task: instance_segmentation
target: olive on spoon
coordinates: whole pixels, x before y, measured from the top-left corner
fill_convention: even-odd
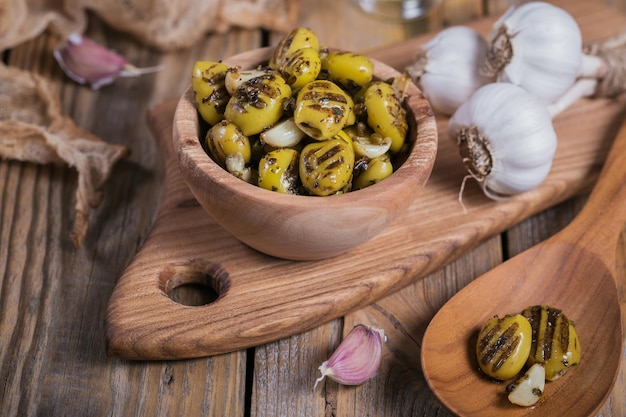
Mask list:
[[[442,403],[451,411],[461,416],[499,417],[516,416],[592,416],[605,402],[617,377],[622,353],[623,331],[616,277],[616,248],[626,217],[626,124],[621,127],[598,180],[584,208],[566,228],[545,241],[510,259],[473,281],[451,298],[434,316],[424,335],[421,351],[422,370],[429,386]],[[571,368],[564,376],[552,382],[547,382],[541,399],[532,407],[520,407],[508,401],[506,390],[507,382],[496,383],[480,372],[475,352],[478,332],[490,317],[517,313],[532,305],[549,305],[560,310],[574,322],[582,350],[580,364]]]

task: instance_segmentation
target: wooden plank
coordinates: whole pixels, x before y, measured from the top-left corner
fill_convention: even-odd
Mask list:
[[[76,177],[71,169],[30,165],[0,160],[0,365],[2,414],[8,416],[71,415],[100,415],[117,416],[142,415],[274,416],[270,410],[290,410],[286,415],[331,415],[338,407],[337,391],[323,387],[314,392],[307,389],[318,373],[316,368],[338,342],[343,328],[349,327],[338,320],[287,340],[277,354],[274,345],[263,346],[272,352],[255,358],[254,367],[267,366],[254,380],[253,410],[248,413],[245,405],[246,351],[195,360],[147,362],[112,359],[105,357],[102,337],[104,311],[115,281],[148,233],[157,209],[163,173],[160,157],[144,122],[146,104],[137,98],[138,106],[116,106],[117,102],[138,93],[151,105],[178,97],[187,83],[188,64],[197,58],[218,57],[245,50],[255,46],[258,32],[237,31],[224,35],[213,34],[193,48],[162,56],[133,42],[128,37],[91,22],[90,33],[114,46],[139,66],[165,63],[165,70],[147,80],[124,80],[98,92],[79,87],[65,79],[49,56],[54,39],[44,36],[10,51],[10,64],[34,70],[56,80],[66,110],[86,128],[94,127],[109,140],[132,145],[134,154],[107,188],[107,201],[91,220],[94,233],[85,249],[76,252],[65,235],[71,226],[73,196]],[[360,392],[352,397],[365,398],[372,415],[391,416],[409,407],[394,400],[414,402],[413,410],[423,410],[425,415],[447,415],[428,392],[418,389],[420,382],[414,367],[417,349],[401,350],[402,369],[392,357],[383,365],[395,367],[389,379],[383,377],[374,387],[346,388]],[[406,302],[422,306],[444,298],[468,278],[480,273],[480,259],[490,258],[484,252],[498,251],[498,241],[487,243],[452,265],[406,289]],[[603,417],[625,415],[624,374],[622,370],[611,401],[603,408]],[[412,342],[404,333],[398,332],[394,345]],[[378,383],[397,388],[392,398]],[[282,375],[280,385],[272,384],[270,375]],[[123,125],[122,135],[107,123]],[[302,371],[279,371],[289,365]],[[622,271],[626,256],[622,245]],[[430,294],[413,296],[412,291]],[[311,400],[318,405],[304,405]],[[620,292],[626,293],[623,281]]]
[[[340,398],[339,405],[347,401],[350,405],[362,400],[362,406],[372,415],[432,415],[451,416],[428,391],[422,390],[426,383],[419,369],[420,344],[423,333],[428,323],[439,307],[461,287],[501,262],[494,254],[500,253],[499,243],[493,239],[442,270],[344,318],[344,335],[356,323],[364,323],[384,328],[389,336],[383,364],[375,382],[368,382],[367,386],[346,389],[331,382],[326,385],[325,390],[338,390]],[[534,216],[508,231],[504,236],[507,241],[508,256],[512,256],[558,231],[577,213],[585,200],[583,196],[562,204],[553,209]],[[624,364],[620,376],[611,396],[598,415],[607,416],[625,415]],[[376,403],[377,408],[367,408],[370,404],[362,399],[373,394],[382,396],[384,405]],[[490,2],[490,10],[497,12],[504,7],[496,7],[503,2]],[[623,303],[623,317],[626,311],[626,303]],[[400,69],[405,63],[399,63]],[[330,398],[336,399],[336,394]]]
[[[212,59],[260,46],[261,31],[234,31],[226,35],[217,35],[191,49],[162,55],[93,20],[90,25],[89,35],[116,50],[138,66],[149,66],[161,63],[164,69],[157,74],[139,78],[119,79],[112,85],[97,91],[78,86],[66,78],[52,58],[52,48],[59,40],[47,33],[10,51],[9,64],[36,72],[48,78],[61,98],[64,111],[75,119],[77,123],[110,142],[123,143],[132,148],[132,155],[117,165],[113,176],[105,188],[105,200],[91,217],[89,233],[82,249],[75,249],[68,237],[72,222],[74,194],[77,178],[72,168],[41,166],[10,161],[0,161],[0,366],[2,377],[0,401],[3,416],[68,415],[99,415],[242,416],[245,406],[247,351],[241,351],[217,357],[181,362],[129,362],[107,358],[104,346],[103,313],[116,280],[148,233],[156,213],[163,179],[162,159],[145,121],[148,107],[180,96],[189,81],[189,70],[197,58]]]
[[[413,369],[419,369],[420,341],[428,322],[439,306],[456,292],[444,292],[457,286],[461,279],[461,286],[490,269],[472,271],[469,267],[482,258],[474,252],[479,252],[482,247],[462,257],[465,267],[456,269],[454,273],[447,276],[437,273],[432,276],[443,289],[430,315],[421,310],[414,313],[408,318],[403,315],[406,308],[402,303],[407,298],[421,306],[432,306],[431,297],[425,297],[426,290],[421,288],[421,284],[427,282],[432,277],[428,277],[423,281],[412,285],[374,304],[346,317],[346,324],[350,321],[355,322],[376,323],[386,329],[392,329],[390,336],[400,341],[395,343],[404,346],[409,345],[408,352],[399,353],[395,346],[388,349],[391,364],[383,364],[382,368],[391,368],[385,372],[396,372],[399,379],[408,373],[413,383],[408,383],[400,389],[411,392],[404,396],[418,397],[414,408],[420,411],[412,413],[407,412],[403,415],[452,415],[440,406],[435,398],[430,398],[419,389],[413,391],[412,384],[425,383],[420,372],[414,376],[409,373]],[[504,237],[507,241],[505,257],[512,256],[552,235],[566,225],[580,209],[585,200],[584,195],[561,204],[552,209],[529,218],[505,233]],[[624,374],[624,363],[622,369],[610,398],[599,412],[597,416],[617,416],[626,414]],[[500,1],[490,1],[487,8],[497,14],[509,6]],[[375,306],[385,302],[389,307],[385,310],[386,320],[380,320],[378,311],[371,311]],[[397,328],[404,329],[418,328],[421,333],[408,336],[404,333],[397,332]],[[624,271],[624,242],[619,247],[622,256],[621,267],[618,259],[618,270]],[[396,412],[398,405],[390,405],[383,414],[390,415]],[[396,365],[407,358],[414,358],[414,364]],[[626,314],[626,304],[622,296],[622,322]],[[390,381],[384,378],[378,383],[383,386],[390,385]],[[493,259],[492,267],[499,263],[498,259]],[[444,272],[451,268],[457,262],[443,269]],[[624,287],[624,273],[620,285]],[[610,34],[602,34],[602,38]],[[393,392],[385,393],[391,396]],[[497,252],[498,248],[491,248]]]
[[[437,415],[443,417],[451,416],[440,405],[428,388],[419,370],[419,341],[429,320],[441,304],[466,282],[498,263],[502,258],[489,259],[500,252],[500,237],[494,237],[459,260],[419,282],[400,291],[393,297],[388,297],[349,315],[344,320],[335,320],[312,330],[291,336],[289,340],[297,339],[297,346],[306,346],[309,355],[304,362],[299,356],[296,361],[290,351],[281,350],[278,358],[268,358],[264,353],[270,346],[274,351],[283,341],[272,342],[255,349],[255,368],[251,415],[257,417],[274,417],[277,405],[267,405],[267,397],[258,396],[259,386],[265,391],[282,393],[280,398],[292,406],[290,416],[366,415],[371,416],[400,417],[412,415]],[[386,328],[389,339],[381,368],[376,378],[359,387],[345,387],[327,379],[319,385],[315,391],[308,391],[320,373],[317,367],[330,356],[344,335],[358,322]],[[293,402],[293,390],[285,388],[285,379],[266,377],[270,375],[280,375],[279,368],[290,367],[296,374],[294,381],[304,381],[304,388],[296,391],[306,390],[309,402],[316,404],[323,400],[325,408],[316,413],[308,402]],[[436,10],[427,26],[431,28],[442,27],[440,12]],[[423,22],[409,24],[408,34],[417,25],[416,34],[425,29]],[[316,342],[317,350],[311,351],[311,340],[321,340],[325,343]],[[326,337],[320,332],[330,326],[334,329]],[[459,6],[458,2],[445,3],[450,6]],[[457,285],[451,285],[444,278],[454,281]],[[466,19],[447,23],[462,23]],[[404,313],[396,315],[395,310]],[[477,258],[485,260],[482,264]],[[392,308],[398,302],[398,308]]]

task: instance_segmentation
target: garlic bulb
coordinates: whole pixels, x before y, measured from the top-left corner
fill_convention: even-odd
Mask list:
[[[495,24],[489,39],[490,46],[487,55],[487,64],[483,70],[490,75],[496,75],[498,81],[509,82],[523,88],[550,103],[555,101],[573,85],[580,72],[583,54],[581,33],[577,23],[572,16],[562,9],[544,2],[530,2],[509,9]]]
[[[454,113],[449,124],[449,137],[457,141],[461,155],[470,175],[478,181],[484,193],[492,199],[502,199],[534,188],[544,180],[550,170],[557,143],[557,139],[547,105],[538,98],[519,87],[508,83],[493,83],[482,87]]]
[[[450,115],[481,86],[491,81],[492,77],[488,77],[479,71],[486,58],[487,48],[487,42],[478,32],[471,28],[463,26],[453,26],[438,33],[435,37],[420,48],[416,62],[406,68],[407,72],[429,100],[434,110],[445,115]]]

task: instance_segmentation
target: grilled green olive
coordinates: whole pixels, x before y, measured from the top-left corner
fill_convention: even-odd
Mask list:
[[[227,120],[222,120],[210,128],[207,133],[205,139],[206,144],[209,151],[214,160],[222,166],[225,166],[227,157],[236,153],[240,153],[245,163],[250,162],[251,152],[251,146],[248,137],[242,133],[240,129],[233,123]]]
[[[321,70],[321,60],[318,51],[312,48],[303,48],[290,55],[281,71],[281,75],[283,76],[292,89],[296,90],[308,83],[315,80],[318,76]]]
[[[580,363],[581,349],[577,334],[573,323],[563,314],[561,310],[544,305],[537,305],[526,308],[522,313],[531,324],[532,332],[532,345],[528,361],[528,365],[539,363],[544,365],[547,380],[552,381],[563,375],[572,367]]]
[[[305,85],[299,92],[296,99],[294,118],[296,125],[308,135],[317,140],[325,140],[334,137],[346,126],[353,124],[356,118],[354,111],[354,103],[351,97],[337,85],[327,80],[316,80]]]
[[[261,188],[285,194],[298,194],[299,184],[299,173],[298,169],[299,159],[299,154],[296,150],[288,148],[284,148],[269,152],[261,158],[258,169],[258,184]]]
[[[489,377],[500,380],[506,380],[514,377],[520,372],[526,363],[530,353],[532,333],[531,326],[528,320],[521,314],[509,315],[502,318],[494,317],[487,321],[478,336],[476,351],[478,362],[481,370]]]
[[[299,167],[300,179],[306,190],[313,195],[324,196],[346,192],[350,190],[351,182],[355,159],[353,148],[346,134],[341,130],[336,137],[324,141],[309,143],[301,152]]]
[[[363,103],[366,108],[368,123],[374,131],[384,137],[388,137],[392,139],[391,150],[392,153],[398,153],[403,147],[408,130],[408,124],[406,116],[406,111],[403,106],[401,99],[391,85],[382,81],[374,81],[368,85],[363,93]]]
[[[390,176],[393,172],[393,166],[388,154],[383,154],[383,155],[370,159],[365,159],[359,163],[357,161],[357,168],[354,172],[358,172],[353,181],[353,190],[362,189],[381,181]]]
[[[291,96],[291,89],[282,77],[277,74],[267,74],[251,79],[245,82],[237,89],[228,102],[223,116],[237,125],[245,135],[249,136],[257,134],[276,123],[283,116],[283,102]]]
[[[342,85],[350,89],[364,86],[372,80],[374,68],[373,62],[367,56],[350,52],[336,51],[331,51],[323,55],[321,63],[322,68],[328,75],[329,79]]]
[[[225,77],[229,67],[222,63],[206,61],[199,61],[195,63],[192,72],[192,87],[197,105],[197,109],[203,119],[212,126],[223,118],[224,111],[230,97],[225,86]]]
[[[281,71],[287,62],[288,59],[297,51],[301,49],[310,48],[319,52],[319,40],[316,34],[310,30],[311,29],[299,27],[301,28],[295,28],[284,37],[280,41],[273,51],[269,61],[269,67]]]

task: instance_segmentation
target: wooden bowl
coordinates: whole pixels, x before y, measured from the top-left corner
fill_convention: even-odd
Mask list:
[[[410,128],[407,139],[413,144],[406,159],[392,175],[379,183],[358,191],[324,197],[282,194],[263,189],[234,177],[211,159],[200,144],[204,140],[191,86],[187,89],[177,106],[174,118],[174,147],[178,157],[182,174],[192,193],[205,210],[224,228],[243,243],[263,253],[281,258],[295,260],[314,260],[337,256],[367,241],[381,232],[390,224],[398,220],[415,199],[428,180],[434,164],[437,148],[437,129],[433,112],[429,103],[418,88],[411,83],[407,91],[406,105]],[[224,61],[227,65],[249,69],[267,61],[272,53],[272,48],[262,48],[234,56]],[[375,60],[374,74],[378,79],[386,79],[400,75],[395,69]]]

